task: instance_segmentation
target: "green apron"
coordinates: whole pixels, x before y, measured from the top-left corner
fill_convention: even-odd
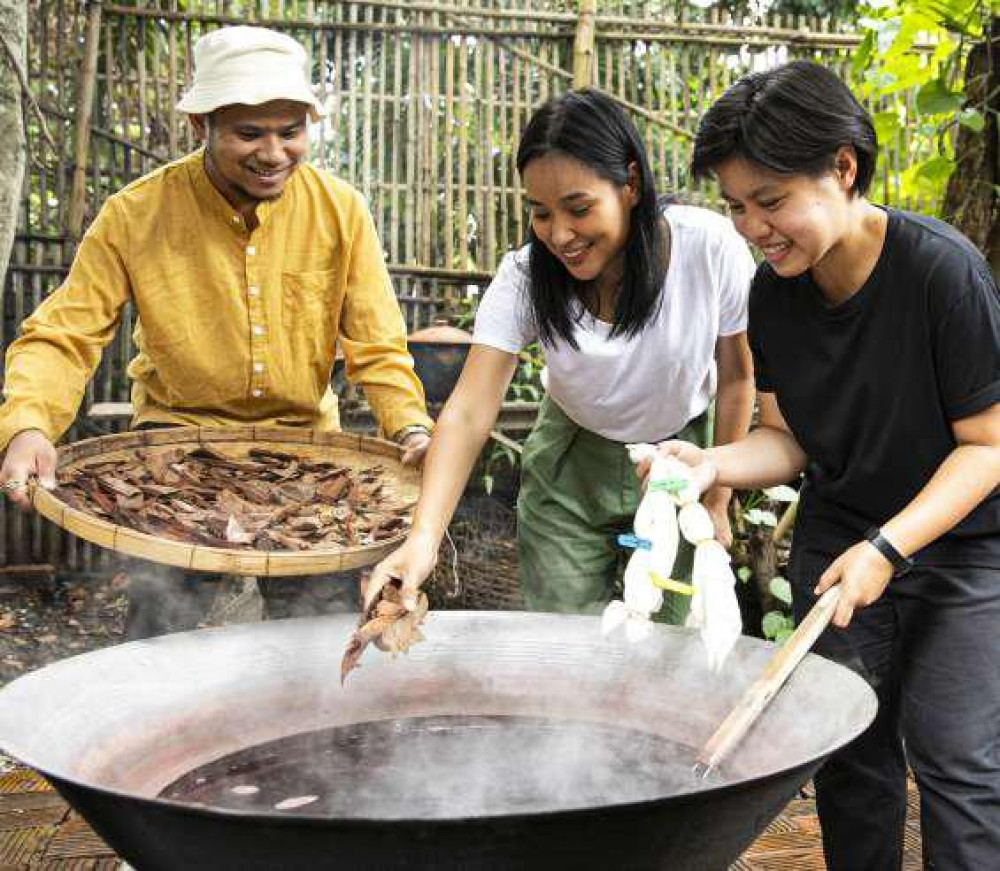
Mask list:
[[[625,446],[589,431],[574,423],[548,396],[541,403],[536,424],[525,444],[522,456],[522,476],[517,508],[520,579],[526,605],[531,610],[570,613],[599,614],[611,599],[621,595],[621,579],[630,553],[617,544],[617,535],[630,532],[641,495],[639,483]],[[665,592],[663,607],[654,619],[678,625],[684,621],[691,601],[689,596]],[[674,437],[704,445],[707,440],[707,414],[690,422]],[[694,549],[682,540],[673,577],[689,581]]]

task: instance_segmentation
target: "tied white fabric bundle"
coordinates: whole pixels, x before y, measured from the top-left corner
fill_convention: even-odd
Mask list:
[[[648,485],[635,517],[634,530],[639,542],[626,567],[623,599],[610,602],[602,617],[602,630],[605,636],[624,624],[627,639],[634,642],[642,639],[649,631],[651,617],[662,605],[662,587],[669,586],[681,535],[695,547],[692,581],[692,602],[686,625],[698,629],[712,668],[719,671],[741,632],[742,625],[735,589],[735,579],[726,550],[715,538],[711,517],[698,500],[699,495],[688,467],[675,458],[660,456],[652,444],[629,445],[630,457],[635,464],[646,458],[651,461]]]

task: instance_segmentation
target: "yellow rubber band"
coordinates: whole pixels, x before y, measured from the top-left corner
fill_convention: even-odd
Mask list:
[[[657,587],[664,590],[684,595],[693,595],[693,587],[689,584],[664,577],[655,572],[650,571],[650,578],[652,583]]]

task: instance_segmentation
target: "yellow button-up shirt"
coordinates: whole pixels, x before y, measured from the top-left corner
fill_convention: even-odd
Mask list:
[[[430,426],[422,390],[406,347],[405,325],[390,282],[370,213],[358,191],[322,170],[304,164],[289,179],[280,198],[257,205],[258,226],[252,230],[209,181],[200,150],[133,183],[108,200],[83,239],[66,281],[23,323],[21,335],[8,349],[0,422],[0,448],[21,430],[39,429],[54,441],[72,424],[87,383],[114,334],[124,304],[131,298],[138,316],[134,339],[139,352],[129,366],[136,423],[215,424],[258,423],[338,429],[337,401],[329,386],[337,342],[344,352],[347,379],[362,386],[384,433],[391,435],[408,425]]]

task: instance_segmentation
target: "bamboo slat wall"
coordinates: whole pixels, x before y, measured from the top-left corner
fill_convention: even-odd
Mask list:
[[[4,293],[3,345],[11,341],[20,322],[59,282],[71,257],[77,226],[86,226],[110,193],[197,145],[175,105],[192,76],[192,45],[200,35],[223,24],[258,23],[288,32],[307,48],[330,116],[314,128],[313,159],[359,187],[370,202],[409,326],[423,326],[439,311],[454,311],[470,286],[483,287],[502,255],[525,239],[526,215],[513,163],[518,140],[533,106],[572,85],[578,18],[576,0],[471,0],[459,3],[392,0],[205,0],[99,3],[76,0],[30,0],[29,77],[58,144],[57,154],[47,150],[34,130],[19,235]],[[796,57],[815,58],[846,74],[857,38],[825,21],[775,18],[748,24],[693,10],[690,17],[675,18],[662,0],[599,0],[593,20],[593,82],[633,108],[664,190],[690,201],[712,204],[711,192],[692,186],[686,171],[692,131],[701,112],[728,85],[749,70]],[[0,560],[8,564],[48,561],[85,569],[100,564],[98,556],[0,505]],[[124,369],[130,356],[131,312],[112,343],[83,404],[128,399]],[[883,155],[879,192],[883,200],[898,203],[898,176],[915,148],[904,130]],[[94,64],[92,106],[87,99],[87,49]],[[89,131],[74,124],[89,114]],[[68,438],[87,434],[80,424]]]

